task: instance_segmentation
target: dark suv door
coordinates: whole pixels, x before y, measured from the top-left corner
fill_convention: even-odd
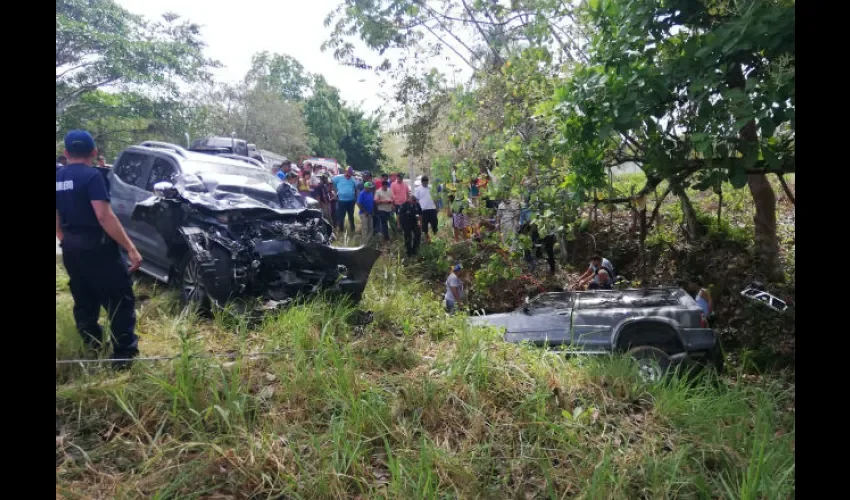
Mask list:
[[[138,248],[139,236],[139,224],[130,218],[136,203],[149,197],[145,189],[150,173],[150,168],[153,162],[153,157],[142,152],[130,151],[125,151],[118,158],[110,174],[110,193],[113,210],[130,238]],[[144,253],[140,247],[140,252]]]
[[[145,250],[139,249],[143,256],[154,264],[166,274],[170,267],[170,260],[168,256],[168,247],[159,230],[147,223],[140,222],[138,227],[140,234],[139,241],[143,242]],[[159,182],[165,181],[175,183],[176,175],[180,172],[178,165],[168,156],[154,156],[144,189],[146,198],[154,195],[154,186]]]

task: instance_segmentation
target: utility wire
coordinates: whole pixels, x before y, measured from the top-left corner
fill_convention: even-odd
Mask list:
[[[297,352],[308,353],[314,353],[319,351],[315,349],[280,349],[271,351],[244,353],[216,353],[204,355],[191,355],[185,356],[191,359],[234,359],[241,356],[247,358],[252,359],[260,357],[270,357],[282,354],[289,354]],[[131,361],[134,362],[145,362],[168,361],[183,358],[185,355],[148,357],[138,357],[130,359],[123,358],[83,359],[72,359],[56,360],[56,365],[75,364],[94,364]]]

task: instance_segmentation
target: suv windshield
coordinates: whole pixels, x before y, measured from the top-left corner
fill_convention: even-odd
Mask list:
[[[572,305],[572,294],[569,292],[556,292],[554,293],[544,293],[530,300],[522,309],[529,312],[552,309],[557,310],[569,309]]]

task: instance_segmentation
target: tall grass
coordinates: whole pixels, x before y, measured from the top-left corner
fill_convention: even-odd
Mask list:
[[[564,354],[502,343],[495,331],[469,327],[462,316],[446,316],[436,293],[411,276],[398,261],[385,257],[376,264],[362,306],[373,311],[375,322],[361,331],[349,325],[350,308],[322,297],[251,322],[232,314],[206,319],[180,308],[172,294],[137,283],[138,293],[151,295],[140,307],[139,326],[142,352],[177,356],[173,361],[137,365],[121,377],[94,366],[57,376],[57,418],[64,437],[57,449],[57,494],[101,498],[199,498],[215,495],[297,498],[691,498],[790,498],[795,494],[793,392],[779,380],[746,378],[735,373],[723,378],[671,379],[649,387],[641,382],[632,363],[620,358],[565,358]],[[67,294],[57,286],[57,357],[71,357],[77,339]],[[206,357],[210,352],[266,352],[267,356],[251,358],[237,354],[233,361]]]

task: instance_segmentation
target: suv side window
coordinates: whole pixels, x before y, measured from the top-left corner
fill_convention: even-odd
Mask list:
[[[176,171],[175,167],[168,161],[162,158],[156,158],[153,164],[147,185],[145,190],[152,192],[156,183],[163,181],[174,182]]]
[[[125,152],[120,158],[117,163],[113,168],[113,174],[122,180],[126,183],[142,188],[145,180],[143,176],[148,159],[147,155],[131,152]]]

